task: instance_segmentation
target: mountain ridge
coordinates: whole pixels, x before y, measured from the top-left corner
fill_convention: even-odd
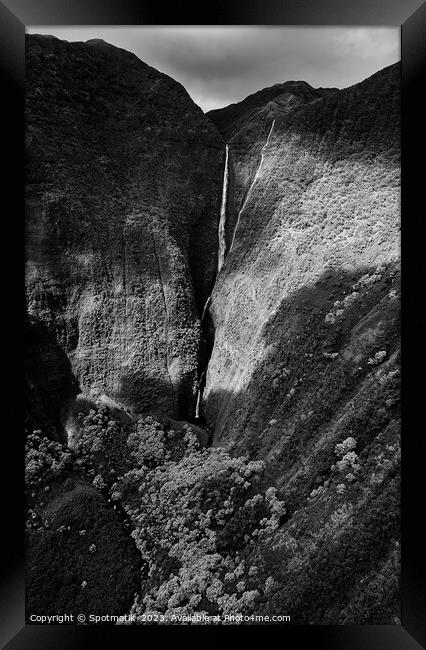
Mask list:
[[[256,114],[256,110],[264,107],[267,103],[276,101],[279,98],[294,97],[295,106],[298,100],[302,103],[319,99],[328,94],[336,91],[337,89],[314,88],[304,81],[286,81],[288,82],[278,83],[255,92],[240,101],[219,109],[214,109],[206,113],[210,120],[215,124],[226,140],[232,139],[239,130],[238,125],[241,127],[245,121]]]

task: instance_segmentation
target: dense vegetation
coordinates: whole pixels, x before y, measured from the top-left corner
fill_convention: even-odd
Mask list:
[[[252,562],[252,550],[258,541],[269,536],[280,524],[285,514],[285,504],[276,496],[276,488],[260,489],[260,480],[265,468],[261,461],[251,461],[245,456],[233,458],[224,449],[203,447],[188,424],[176,430],[149,417],[139,419],[135,425],[123,426],[113,419],[105,405],[80,416],[80,425],[72,450],[46,438],[38,431],[28,436],[26,450],[26,478],[29,504],[27,525],[29,533],[28,548],[27,611],[49,613],[60,605],[77,612],[83,607],[102,613],[124,614],[136,584],[140,584],[131,613],[149,616],[162,614],[170,621],[171,616],[203,612],[215,614],[251,612],[268,591],[272,580]],[[118,506],[130,528],[135,547],[126,538],[113,510]],[[137,564],[142,566],[138,578]],[[141,560],[136,559],[136,548]]]
[[[232,456],[223,447],[206,447],[189,425],[143,417],[131,424],[122,425],[105,405],[99,404],[86,415],[81,414],[71,448],[49,440],[39,430],[28,436],[26,448],[26,478],[28,499],[27,590],[27,612],[52,614],[59,605],[71,612],[95,611],[101,614],[135,614],[141,623],[162,620],[168,623],[195,613],[211,615],[291,614],[293,622],[332,620],[340,622],[369,622],[381,618],[390,623],[398,613],[398,474],[399,448],[397,430],[389,428],[384,439],[381,434],[367,457],[354,437],[341,438],[331,451],[334,461],[290,518],[283,493],[268,482],[265,462],[250,460],[248,456]],[[361,561],[362,578],[352,572]],[[367,500],[370,504],[367,516],[363,511]],[[383,560],[382,547],[390,548]]]

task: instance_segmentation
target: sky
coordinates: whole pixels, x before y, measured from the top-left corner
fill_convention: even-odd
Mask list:
[[[55,27],[27,26],[27,33],[49,34],[68,41],[82,41],[99,38],[136,54],[141,60],[178,81],[184,86],[194,101],[206,112],[244,99],[247,95],[269,86],[291,80],[303,80],[315,87],[332,87],[343,88],[363,80],[380,69],[400,60],[400,31],[398,27],[285,27],[266,26],[232,27],[137,26],[123,27],[97,26]]]

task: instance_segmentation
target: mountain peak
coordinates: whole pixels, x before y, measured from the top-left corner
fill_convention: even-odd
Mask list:
[[[282,83],[278,83],[255,92],[239,102],[231,104],[223,108],[213,110],[207,113],[208,116],[222,134],[226,141],[230,140],[252,120],[256,120],[256,116],[260,116],[263,123],[264,108],[268,108],[268,114],[272,108],[273,115],[286,113],[295,107],[321,98],[338,90],[334,88],[314,88],[305,81],[296,81],[290,80]]]

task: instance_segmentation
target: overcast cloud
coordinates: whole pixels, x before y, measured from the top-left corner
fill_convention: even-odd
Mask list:
[[[399,28],[343,27],[175,27],[37,27],[26,28],[29,33],[50,34],[69,41],[83,41],[94,38],[101,38],[110,43],[135,53],[140,59],[182,83],[195,102],[205,111],[233,103],[262,88],[290,80],[303,80],[315,87],[346,87],[364,79],[384,67],[400,60],[400,47]]]

